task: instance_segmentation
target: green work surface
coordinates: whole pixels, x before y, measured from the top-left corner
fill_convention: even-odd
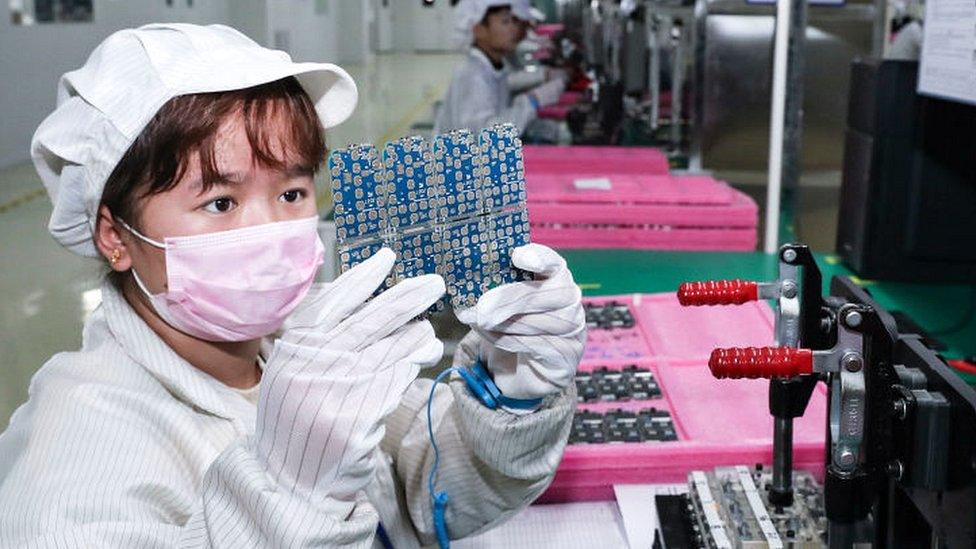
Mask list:
[[[720,253],[613,250],[561,250],[585,296],[676,291],[681,282],[704,280],[737,278],[758,281],[774,280],[778,275],[778,264],[775,256],[757,252],[745,253]],[[885,309],[903,311],[918,324],[948,345],[949,349],[943,353],[947,358],[958,358],[976,355],[976,321],[961,322],[969,315],[975,298],[976,286],[916,284],[866,281],[856,279]],[[853,274],[840,263],[836,257],[817,254],[817,260],[824,277],[824,293],[828,290],[830,280],[834,275],[849,276]],[[961,375],[971,383],[976,382],[976,376]]]

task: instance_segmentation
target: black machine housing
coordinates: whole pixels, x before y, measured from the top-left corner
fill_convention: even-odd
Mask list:
[[[925,282],[976,283],[976,132],[976,106],[917,95],[918,62],[868,59],[852,62],[840,208],[836,248],[846,264],[864,278]]]
[[[936,352],[925,346],[918,335],[898,332],[894,318],[875,301],[867,290],[845,277],[835,277],[831,280],[829,307],[857,305],[865,312],[865,321],[860,328],[865,338],[866,410],[864,420],[864,444],[862,461],[854,475],[841,475],[828,464],[824,490],[828,518],[833,522],[853,524],[867,520],[872,547],[911,548],[932,546],[933,538],[947,548],[976,547],[976,392],[955,373]],[[831,539],[831,547],[844,547]],[[831,463],[829,439],[827,463]]]

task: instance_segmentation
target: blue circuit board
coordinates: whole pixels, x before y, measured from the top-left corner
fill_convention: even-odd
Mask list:
[[[513,127],[509,126],[503,131],[486,129],[481,132],[480,140],[484,154],[482,193],[482,208],[486,212],[508,209],[510,207],[525,203],[524,172],[520,139]]]
[[[521,143],[515,126],[501,125],[481,131],[477,138],[465,129],[437,136],[431,142],[421,137],[406,137],[386,145],[381,157],[376,147],[367,144],[355,145],[334,152],[329,156],[340,262],[343,271],[366,259],[383,246],[390,247],[398,255],[395,267],[384,288],[402,279],[429,273],[439,273],[445,280],[449,294],[435,309],[443,308],[448,300],[456,308],[472,306],[485,291],[497,285],[522,279],[527,275],[511,266],[511,249],[529,243],[529,228],[526,207]]]
[[[358,238],[379,236],[386,228],[386,216],[383,210],[386,200],[383,182],[385,175],[378,152],[374,146],[367,144],[362,144],[335,151],[331,154],[329,163],[332,178],[333,196],[335,207],[334,212],[337,228],[337,238],[341,241],[353,240]]]
[[[465,129],[447,134],[439,135],[434,138],[433,150],[435,185],[443,191],[439,194],[435,214],[438,220],[444,222],[473,216],[481,212],[481,183],[479,147],[471,133]]]

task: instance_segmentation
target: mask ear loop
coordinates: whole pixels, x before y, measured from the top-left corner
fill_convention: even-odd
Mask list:
[[[152,299],[154,296],[148,289],[137,273],[135,269],[130,267],[133,277],[138,287],[143,293],[146,297]]]
[[[149,238],[145,236],[133,228],[123,220],[117,217],[117,221],[126,229],[132,234],[141,240],[153,246],[164,250],[167,248],[166,244],[157,241]]]
[[[127,230],[136,237],[152,246],[165,250],[167,248],[165,244],[149,238],[141,234],[120,218],[115,219]],[[137,284],[137,285],[144,295],[151,299],[154,297],[137,273],[134,267],[129,267]]]

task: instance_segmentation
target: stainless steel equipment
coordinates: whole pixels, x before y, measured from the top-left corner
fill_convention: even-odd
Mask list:
[[[588,64],[610,80],[622,80],[629,93],[645,91],[651,103],[646,115],[650,129],[668,124],[671,147],[686,146],[692,169],[707,169],[741,183],[764,182],[767,169],[775,8],[773,0],[644,0],[637,15],[644,28],[622,18],[617,0],[579,0],[563,2],[582,16],[576,21]],[[808,8],[804,51],[802,172],[815,177],[825,172],[840,174],[843,155],[843,136],[850,62],[856,58],[881,52],[884,36],[883,1],[859,0],[825,5],[833,0],[814,0]],[[672,89],[672,112],[668,120],[661,120],[654,104],[662,89]],[[634,37],[644,32],[644,48]]]
[[[769,132],[772,49],[775,21],[775,6],[750,4],[734,0],[698,1],[695,14],[696,42],[693,90],[695,107],[692,155],[706,170],[766,173]],[[877,12],[873,4],[862,1],[842,6],[809,6],[806,37],[803,118],[802,171],[840,171],[843,155],[842,133],[845,126],[846,96],[849,83],[849,65],[853,59],[879,49],[883,35],[877,31]]]

